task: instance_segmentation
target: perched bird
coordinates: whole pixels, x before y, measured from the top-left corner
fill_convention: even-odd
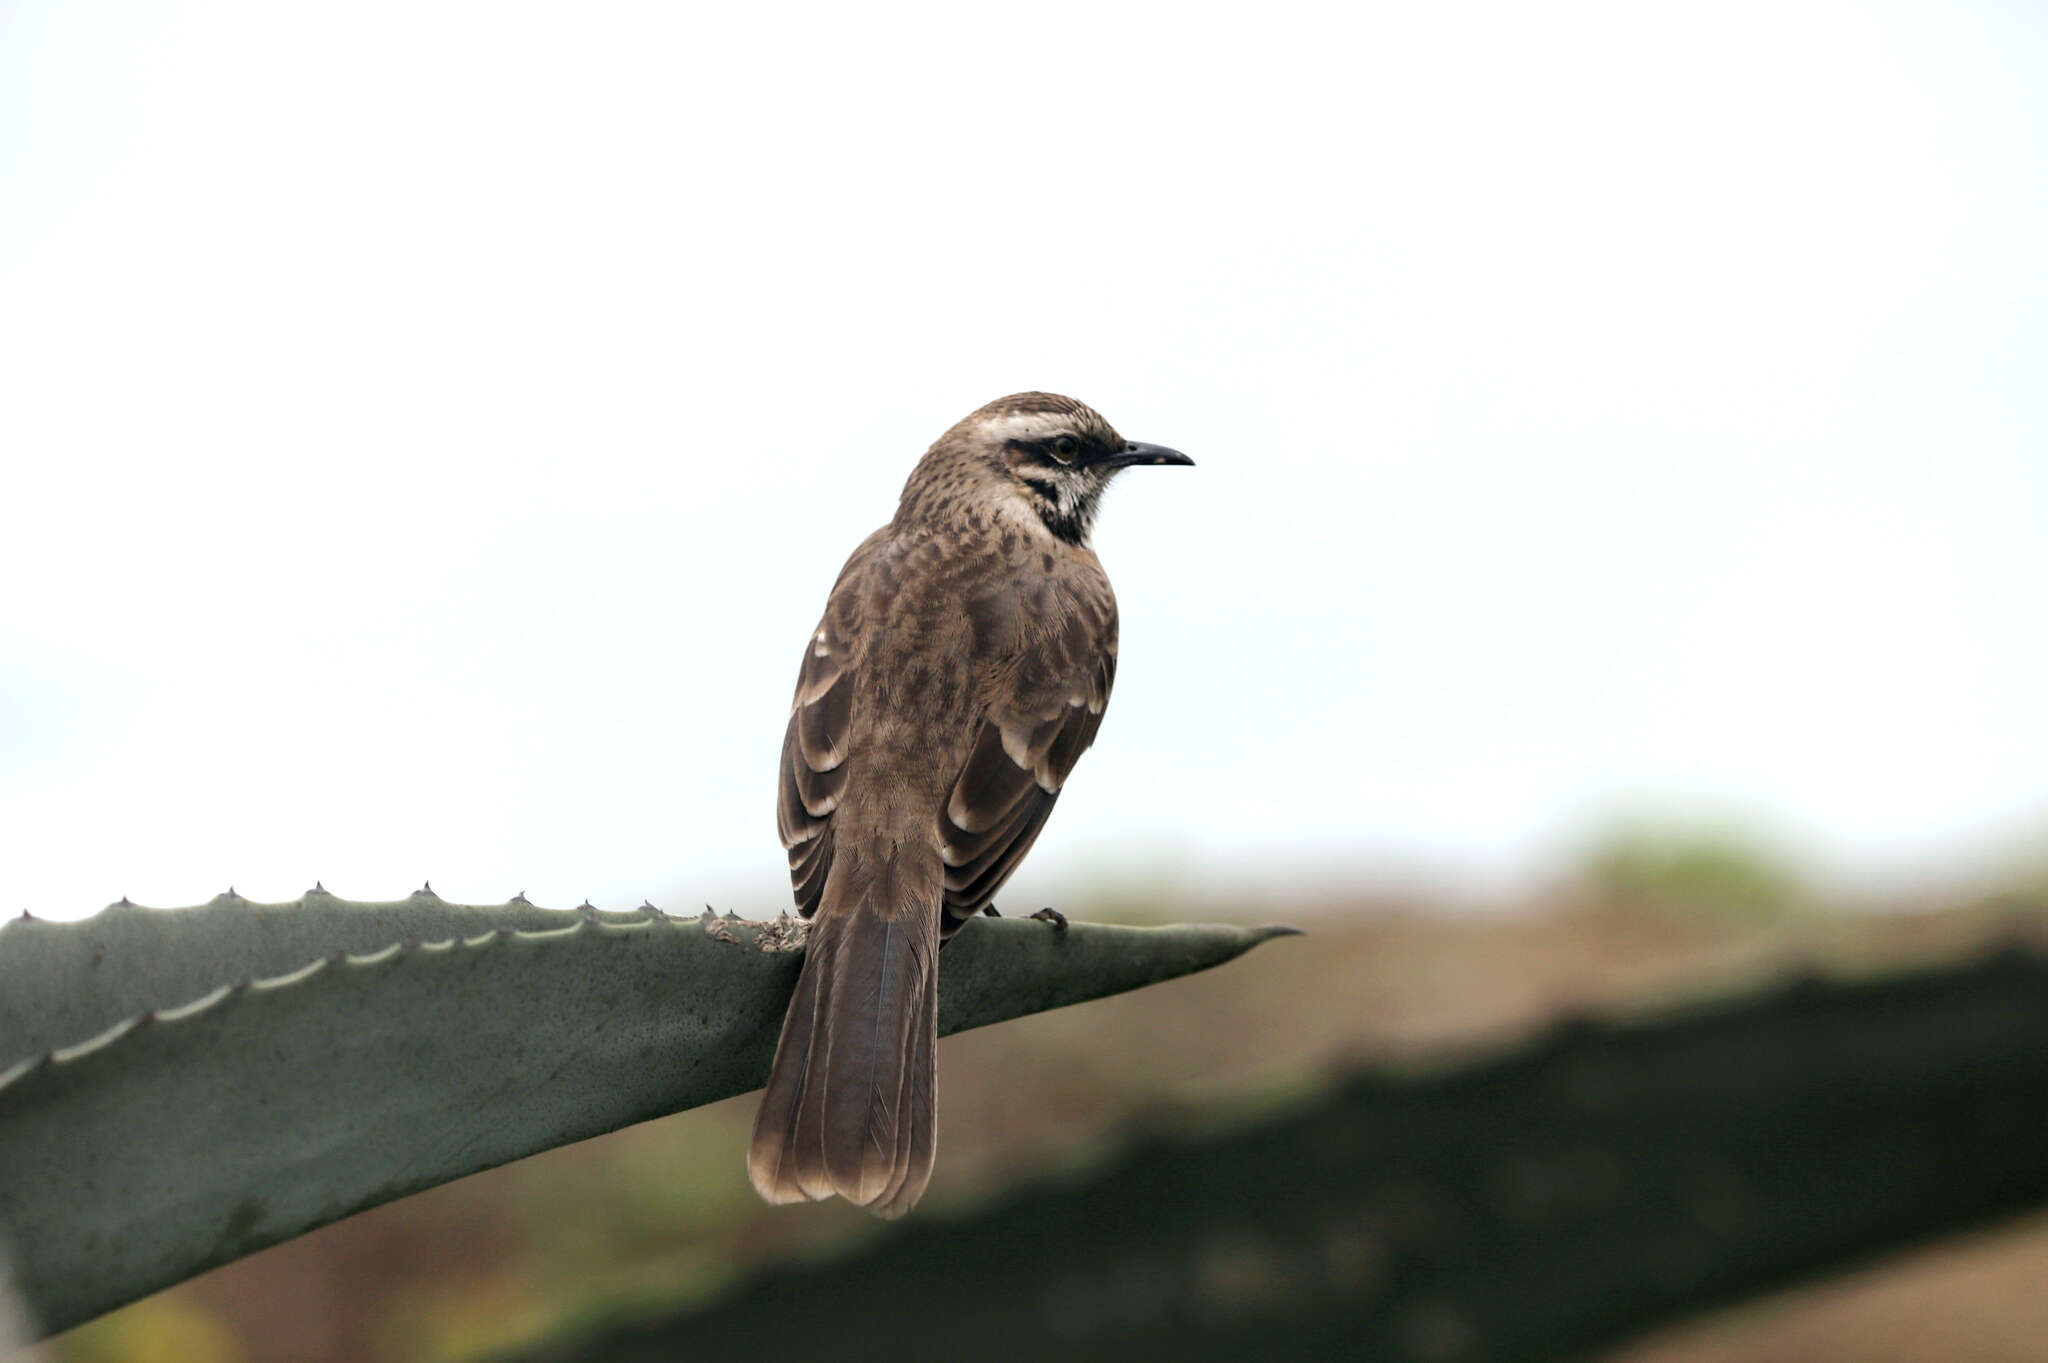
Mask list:
[[[1074,764],[1096,735],[1115,677],[1118,625],[1113,590],[1088,540],[1102,492],[1121,468],[1194,462],[1173,449],[1127,441],[1085,403],[1036,391],[998,399],[958,422],[932,445],[907,480],[894,519],[866,539],[847,561],[805,649],[778,771],[778,819],[799,912],[811,920],[804,962],[751,1136],[749,1174],[771,1204],[840,1195],[885,1217],[900,1216],[919,1200],[929,1180],[935,1149],[936,958],[941,942],[986,908],[1036,840]]]

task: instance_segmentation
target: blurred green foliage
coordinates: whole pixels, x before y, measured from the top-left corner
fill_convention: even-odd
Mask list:
[[[1769,920],[1812,907],[1815,898],[1793,858],[1757,832],[1732,824],[1700,824],[1629,821],[1600,834],[1584,857],[1580,873],[1590,892],[1607,903],[1636,908],[1659,908],[1752,920]]]
[[[245,1357],[231,1330],[193,1303],[167,1294],[150,1299],[81,1328],[65,1338],[64,1363],[241,1363]]]

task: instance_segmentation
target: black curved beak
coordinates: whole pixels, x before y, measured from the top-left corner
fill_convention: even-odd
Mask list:
[[[1178,451],[1167,447],[1139,442],[1128,442],[1124,450],[1100,461],[1099,467],[1114,469],[1140,465],[1182,465],[1191,466],[1195,463],[1190,457]]]

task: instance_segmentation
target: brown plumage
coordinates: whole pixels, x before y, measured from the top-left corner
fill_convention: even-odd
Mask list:
[[[845,565],[805,651],[778,773],[778,821],[799,912],[812,920],[804,964],[756,1120],[748,1161],[753,1184],[770,1203],[840,1195],[885,1216],[900,1216],[919,1199],[930,1177],[935,1145],[936,960],[940,943],[987,906],[1036,840],[1073,766],[1095,737],[1114,681],[1117,644],[1116,600],[1087,538],[1100,494],[1121,467],[1193,462],[1172,450],[1125,441],[1087,405],[1055,394],[1023,393],[990,403],[945,432],[911,473],[894,519],[863,542]]]

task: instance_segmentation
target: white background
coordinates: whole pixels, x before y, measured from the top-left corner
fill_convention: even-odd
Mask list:
[[[801,645],[844,554],[883,519],[923,446],[968,409],[1022,387],[1074,393],[1135,437],[1185,448],[1200,467],[1127,474],[1096,535],[1123,602],[1123,662],[1112,715],[1013,894],[1022,903],[1092,878],[1345,876],[1401,867],[1512,879],[1608,816],[1646,803],[1774,828],[1838,875],[1903,873],[1980,856],[2048,824],[2048,33],[2038,7],[1981,3],[1153,8],[67,4],[0,5],[0,909],[70,916],[124,894],[167,905],[217,893],[399,896],[428,878],[449,898],[782,906],[771,775]]]

